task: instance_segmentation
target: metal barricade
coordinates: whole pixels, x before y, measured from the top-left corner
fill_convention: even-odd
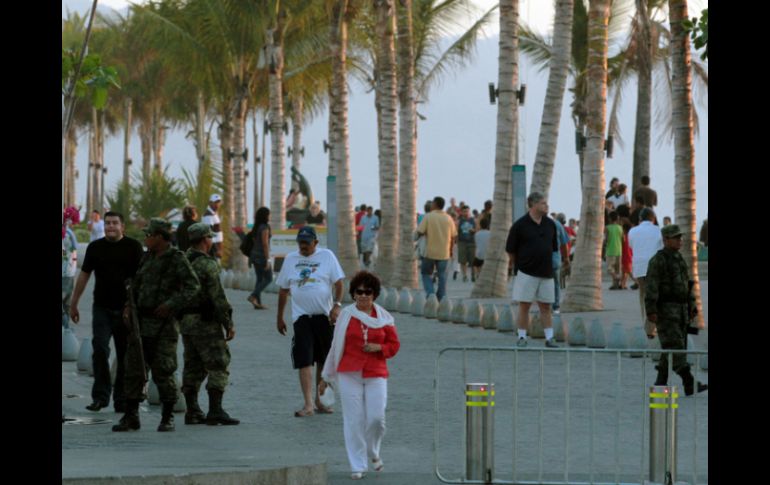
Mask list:
[[[698,396],[697,385],[701,358],[707,358],[708,351],[692,350],[629,349],[620,350],[574,348],[449,347],[442,350],[436,360],[434,383],[434,472],[442,483],[541,485],[633,485],[679,481],[699,485],[707,482],[707,459],[702,456],[708,449],[698,447],[698,413],[707,412],[707,399]],[[682,402],[672,385],[668,397],[660,398],[664,388],[650,387],[656,371],[650,371],[650,356],[668,353],[669,383],[678,378],[671,370],[674,354],[693,356],[696,393]],[[450,469],[466,464],[458,479],[448,478],[440,469],[440,454],[443,450],[440,431],[450,434]],[[689,470],[676,475],[676,422],[687,431],[680,445],[680,454]],[[442,387],[442,363],[459,354],[462,359],[453,359],[444,365],[451,388]],[[465,409],[465,426],[462,431],[451,426],[461,426],[458,411],[462,402]],[[485,422],[472,408],[488,410]],[[465,443],[465,461],[460,461],[457,452]],[[451,408],[451,413],[441,414],[444,406]],[[494,395],[490,386],[480,387],[494,382]],[[484,383],[471,388],[469,383]],[[625,358],[638,355],[641,359]]]

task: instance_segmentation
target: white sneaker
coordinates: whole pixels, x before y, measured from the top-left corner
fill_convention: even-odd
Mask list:
[[[516,346],[519,347],[527,347],[527,339],[523,337],[520,337],[517,342]]]
[[[364,478],[364,473],[362,472],[355,472],[351,474],[351,479],[354,480],[359,480]]]
[[[374,458],[376,459],[372,459],[373,467],[373,468],[376,472],[380,472],[384,469],[384,465],[383,461],[379,458]]]

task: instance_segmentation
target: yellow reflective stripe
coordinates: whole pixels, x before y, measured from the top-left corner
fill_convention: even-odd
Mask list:
[[[676,398],[680,397],[678,393],[674,393],[670,395],[666,393],[650,393],[649,397],[654,398],[667,398],[669,397]]]
[[[660,404],[652,403],[648,406],[653,409],[665,409],[669,408],[669,404]],[[672,404],[671,407],[675,409],[679,407],[678,404]]]
[[[468,396],[487,396],[489,395],[489,391],[467,391],[464,393]],[[496,391],[492,391],[492,395],[494,396]]]
[[[487,407],[490,403],[486,402],[481,402],[475,401],[477,402],[470,401],[466,401],[466,406],[473,407]],[[492,407],[495,406],[494,400],[491,404]]]

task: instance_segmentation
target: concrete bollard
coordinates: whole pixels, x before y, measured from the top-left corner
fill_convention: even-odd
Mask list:
[[[225,284],[226,270],[222,269],[219,275],[220,283],[224,288],[225,286]]]
[[[379,304],[385,309],[390,311],[387,307],[387,303],[390,293],[390,288],[388,287],[382,286],[380,295],[378,299]]]
[[[224,287],[227,288],[232,288],[232,284],[234,276],[234,272],[231,270],[227,270],[226,273]]]
[[[399,296],[398,289],[394,288],[391,288],[388,297],[386,309],[391,312],[396,312],[398,308]]]
[[[566,339],[566,334],[563,321],[560,314],[554,314],[552,317],[554,332],[554,337],[557,342],[564,342]]]
[[[117,373],[117,363],[118,365],[117,358],[113,356],[115,355],[111,355],[111,362],[110,369],[111,383],[114,385]]]
[[[423,317],[431,319],[437,318],[438,313],[439,303],[437,298],[435,294],[431,294],[426,300],[423,310]]]
[[[354,300],[350,293],[344,289],[343,292],[342,299],[342,303],[346,304],[350,304],[354,303]],[[378,299],[382,296],[381,295],[377,297],[379,298]]]
[[[93,347],[91,342],[91,338],[85,337],[80,343],[80,347],[77,362],[77,371],[93,374],[93,360],[92,362]]]
[[[62,336],[62,361],[76,361],[78,358],[80,343],[71,328],[66,329],[63,329]]]
[[[444,297],[442,301],[439,303],[438,308],[437,317],[439,321],[443,322],[447,322],[451,321],[452,312],[453,308],[453,303],[450,298]]]
[[[542,318],[539,311],[533,314],[530,314],[530,323],[529,327],[528,332],[530,338],[544,339],[545,337],[544,329],[542,323]]]
[[[585,346],[587,342],[586,329],[585,325],[581,317],[576,317],[569,325],[568,333],[567,337],[567,341],[570,346]]]
[[[425,308],[426,303],[426,299],[423,291],[418,289],[413,292],[411,313],[415,316],[423,316]]]
[[[401,291],[399,296],[398,307],[397,312],[406,314],[410,312],[412,304],[412,294],[409,288],[404,287]]]
[[[629,343],[629,348],[634,349],[646,349],[648,345],[648,339],[646,333],[642,327],[637,326],[630,332]],[[643,357],[644,354],[640,352],[629,352],[630,357],[635,358]]]
[[[607,340],[605,336],[603,324],[602,326],[601,322],[599,318],[593,320],[589,328],[587,340],[587,346],[590,348],[607,348]]]
[[[279,288],[277,284],[273,281],[266,287],[265,292],[270,293],[276,294],[278,293],[280,288]]]
[[[177,399],[173,411],[175,413],[182,413],[186,411],[186,402],[182,393],[181,388],[181,383],[180,372],[178,369],[174,374],[174,378],[176,382],[177,392]]]
[[[147,400],[148,404],[153,405],[160,405],[161,402],[158,389],[151,375],[148,374],[148,381]]]
[[[247,271],[242,274],[240,285],[241,290],[249,291],[253,290],[255,284],[252,284],[251,277],[253,273]]]
[[[452,323],[465,324],[466,308],[463,301],[453,301],[452,304],[451,319]]]
[[[487,329],[496,329],[498,324],[499,316],[496,305],[492,304],[487,304],[483,309],[481,320],[481,324],[482,328]]]
[[[236,290],[240,290],[241,288],[241,281],[242,273],[238,272],[235,272],[231,280],[231,288]]]
[[[622,323],[618,322],[612,323],[612,326],[609,335],[607,347],[611,349],[628,349],[628,340],[627,335]]]
[[[499,316],[497,326],[497,331],[505,333],[514,331],[514,319],[512,310],[510,305],[507,304],[502,306],[502,310],[499,312]]]
[[[481,306],[478,301],[467,301],[462,304],[465,305],[465,323],[470,327],[478,327],[481,325],[481,321],[483,314],[483,310]]]
[[[648,348],[654,350],[661,350],[660,340],[657,336],[652,339],[648,339]],[[659,362],[662,354],[657,352],[651,354],[651,358],[653,362]]]

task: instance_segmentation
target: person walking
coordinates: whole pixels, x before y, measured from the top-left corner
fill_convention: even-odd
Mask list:
[[[632,272],[638,285],[642,320],[646,335],[651,339],[655,337],[656,333],[655,324],[647,318],[645,303],[646,276],[650,259],[664,247],[660,229],[652,223],[657,217],[651,208],[645,208],[640,212],[641,223],[637,226],[630,229],[628,236],[629,245],[632,251]]]
[[[664,247],[655,254],[650,261],[647,270],[645,303],[648,319],[656,325],[662,349],[686,350],[688,328],[697,313],[697,309],[686,262],[680,253],[682,245],[682,233],[677,225],[669,225],[661,229]],[[673,354],[673,369],[682,379],[686,396],[707,390],[709,385],[695,381],[684,353]],[[668,353],[662,353],[657,368],[658,372],[655,385],[668,385]]]
[[[375,471],[380,472],[385,468],[380,452],[382,440],[386,432],[385,413],[387,402],[387,379],[389,375],[386,360],[396,355],[400,347],[393,316],[375,302],[380,293],[381,283],[375,275],[366,271],[360,271],[351,279],[349,291],[356,304],[345,307],[339,315],[331,347],[322,372],[320,392],[324,393],[328,385],[332,383],[339,387],[342,406],[345,445],[352,472],[351,479],[361,479],[368,470],[369,459]]]
[[[257,211],[253,228],[245,237],[252,238],[252,245],[249,257],[249,262],[253,265],[257,279],[254,290],[247,299],[253,306],[256,310],[267,309],[262,303],[261,298],[261,293],[273,280],[273,274],[270,261],[270,241],[272,237],[272,232],[269,224],[270,210],[266,207],[261,207]]]
[[[433,276],[434,267],[438,274],[438,289],[435,293],[440,302],[446,294],[447,267],[453,253],[453,244],[457,234],[456,226],[452,218],[443,210],[445,202],[443,198],[438,196],[433,199],[431,212],[424,217],[417,228],[418,235],[426,235],[426,250],[421,266],[421,273],[423,284],[427,297],[434,293]]]

